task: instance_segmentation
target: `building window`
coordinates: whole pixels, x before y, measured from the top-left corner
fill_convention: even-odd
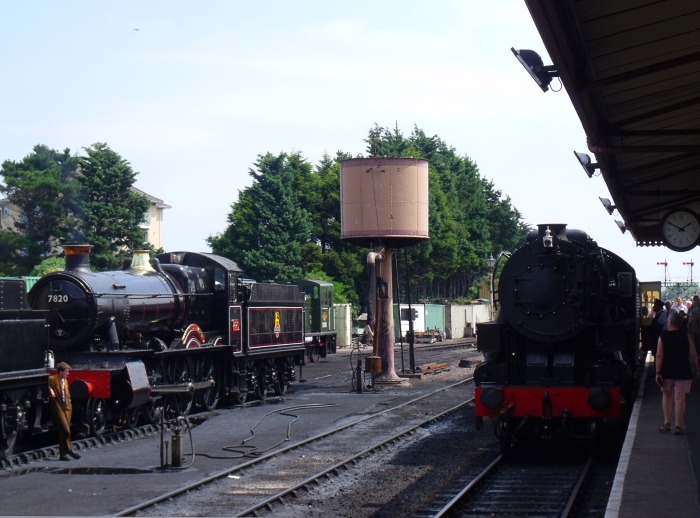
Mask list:
[[[151,215],[150,211],[147,211],[144,215],[141,225],[142,228],[146,228],[150,227],[151,223]]]

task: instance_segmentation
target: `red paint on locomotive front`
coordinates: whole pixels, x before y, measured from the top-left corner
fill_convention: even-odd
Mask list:
[[[620,389],[617,385],[606,388],[610,397],[610,404],[607,409],[601,411],[593,409],[588,402],[591,388],[583,387],[507,387],[499,388],[503,396],[503,402],[499,407],[494,409],[486,408],[481,402],[481,392],[490,387],[475,387],[475,416],[480,417],[496,417],[506,410],[508,417],[553,418],[561,418],[566,414],[572,418],[615,418],[620,416],[621,408],[621,400]]]
[[[83,381],[90,389],[90,397],[98,399],[109,399],[111,396],[111,371],[107,370],[90,370],[70,369],[68,376],[68,381],[69,385],[76,381]],[[57,370],[50,370],[50,374],[56,374]]]

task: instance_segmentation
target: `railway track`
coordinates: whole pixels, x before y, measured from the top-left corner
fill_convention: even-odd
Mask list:
[[[427,424],[443,418],[469,404],[461,388],[474,380],[470,378],[447,386],[387,409],[366,416],[312,437],[263,454],[205,478],[121,511],[117,516],[173,516],[191,514],[194,508],[197,515],[213,515],[257,516],[271,511],[275,514],[301,491],[324,484],[324,480],[338,474],[352,465],[415,434]],[[245,455],[242,448],[232,458],[242,459]],[[304,412],[301,407],[297,411],[291,408],[289,414]]]
[[[499,456],[486,469],[471,480],[441,508],[427,510],[425,514],[439,518],[453,516],[499,516],[503,517],[516,516],[565,517],[570,516],[573,506],[593,463],[593,458],[581,459],[543,461],[539,460],[518,460]]]

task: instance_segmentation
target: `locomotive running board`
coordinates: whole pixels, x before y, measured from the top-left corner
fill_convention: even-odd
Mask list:
[[[209,381],[193,382],[182,384],[161,385],[151,386],[151,394],[173,394],[188,393],[213,387],[215,384],[214,380],[207,380]]]

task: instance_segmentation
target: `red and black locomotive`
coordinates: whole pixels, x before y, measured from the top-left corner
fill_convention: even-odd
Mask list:
[[[304,295],[297,286],[257,282],[242,278],[242,272],[234,261],[209,253],[173,252],[150,259],[147,252],[137,252],[121,271],[93,272],[89,265],[90,245],[65,246],[66,270],[41,277],[28,293],[30,307],[46,312],[47,335],[46,348],[56,361],[67,361],[72,367],[69,379],[74,408],[74,425],[88,433],[100,435],[109,421],[130,426],[143,415],[155,421],[165,409],[185,416],[194,405],[213,410],[223,397],[242,403],[250,396],[264,397],[269,393],[282,394],[296,377],[296,368],[304,362]]]
[[[503,265],[495,293],[499,306],[496,321],[479,324],[477,328],[477,348],[484,353],[485,361],[475,369],[477,427],[481,427],[484,417],[492,418],[503,449],[509,449],[520,432],[546,437],[562,434],[581,439],[592,439],[599,424],[619,423],[632,399],[639,358],[639,342],[637,280],[634,269],[618,256],[600,247],[581,230],[568,230],[564,224],[541,225],[528,236],[526,244],[512,254]]]

